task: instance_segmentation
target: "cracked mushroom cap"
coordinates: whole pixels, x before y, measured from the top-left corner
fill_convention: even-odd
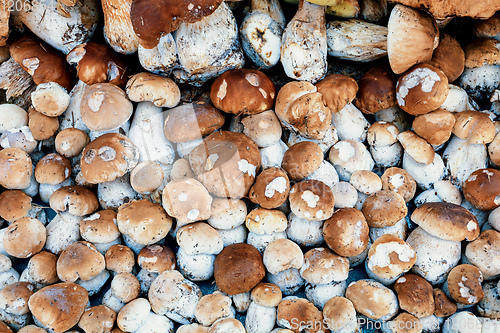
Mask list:
[[[382,188],[385,190],[390,190],[395,192],[401,195],[407,203],[413,198],[416,192],[416,183],[412,176],[405,170],[397,167],[393,167],[386,169],[381,178],[382,182]]]
[[[447,285],[450,296],[460,304],[471,305],[478,303],[485,296],[481,285],[483,281],[483,276],[480,270],[475,266],[467,264],[463,264],[455,267],[449,272],[447,279]]]
[[[272,167],[264,170],[257,176],[255,181],[249,191],[248,197],[252,202],[257,204],[266,209],[271,209],[276,208],[283,204],[288,197],[290,189],[290,184],[288,176],[286,172],[280,168],[276,167]]]
[[[220,292],[216,291],[211,294],[205,295],[201,298],[196,306],[195,313],[196,320],[201,324],[205,326],[210,326],[217,320],[221,318],[230,317],[234,316],[234,310],[231,305],[232,301],[230,297]]]
[[[426,317],[432,315],[435,310],[435,304],[432,285],[423,278],[417,275],[411,274],[406,274],[395,281],[394,288],[397,294],[400,308],[408,312],[418,318]]]
[[[346,258],[338,255],[326,248],[318,247],[320,248],[315,248],[308,251],[304,254],[304,263],[300,269],[301,276],[309,283],[317,285],[320,284],[328,284],[332,282],[337,282],[344,281],[348,278],[349,266],[349,260]]]
[[[225,247],[217,256],[214,263],[214,276],[217,287],[223,292],[232,295],[248,292],[258,284],[265,277],[265,268],[261,254],[256,248],[251,245],[244,243],[236,243]]]
[[[396,192],[389,190],[382,190],[372,194],[366,198],[361,210],[369,226],[378,228],[389,227],[395,225],[400,220],[406,216],[407,212],[407,207],[404,198]]]
[[[281,167],[285,170],[292,181],[302,180],[310,175],[320,167],[323,161],[323,152],[321,148],[317,143],[310,141],[302,141],[291,146],[285,153],[282,160]]]
[[[400,132],[396,126],[393,123],[384,121],[377,121],[370,125],[367,132],[367,141],[370,146],[389,146],[397,142],[397,136]]]
[[[29,298],[33,295],[34,291],[34,286],[27,282],[16,282],[8,285],[3,288],[0,292],[0,309],[4,310],[7,314],[18,315],[23,315],[29,312],[28,302]]]
[[[271,283],[260,283],[252,289],[251,293],[251,297],[252,301],[261,306],[268,307],[277,307],[282,299],[282,292],[280,288],[276,285]]]
[[[94,332],[109,333],[113,327],[116,321],[117,313],[106,305],[99,305],[86,309],[78,323],[78,326],[86,332]]]
[[[350,300],[344,297],[337,296],[333,297],[327,301],[323,308],[323,315],[326,322],[326,326],[333,332],[341,332],[345,329],[349,329],[350,325],[357,320],[356,313],[354,306]]]
[[[141,268],[146,270],[150,272],[162,273],[163,271],[175,269],[176,265],[176,258],[174,252],[168,247],[163,245],[157,244],[153,244],[144,247],[139,253],[137,258],[137,262]]]
[[[76,64],[77,74],[79,79],[88,85],[107,82],[122,87],[125,85],[127,78],[127,68],[126,64],[107,44],[103,44],[92,42],[88,42],[77,46],[68,53],[66,57],[67,62],[72,65]]]
[[[126,92],[128,97],[131,101],[138,102],[148,101],[151,102],[158,107],[164,107],[173,108],[179,103],[181,96],[181,91],[175,82],[168,78],[146,72],[142,72],[131,76],[128,81],[126,87]]]
[[[372,114],[378,111],[397,105],[395,88],[397,81],[397,76],[386,66],[379,66],[371,69],[364,74],[358,82],[359,88],[354,104],[365,114]]]
[[[274,275],[291,268],[300,269],[304,264],[304,255],[298,245],[289,239],[277,239],[268,244],[264,251],[263,258],[263,262],[268,272]]]
[[[71,173],[71,165],[69,160],[58,154],[52,153],[44,156],[37,164],[34,171],[36,181],[41,184],[56,185],[61,183],[70,177]]]
[[[290,208],[293,213],[299,217],[314,221],[319,220],[326,220],[332,216],[334,209],[334,198],[332,190],[323,182],[316,180],[304,180],[294,185],[289,192]]]
[[[412,127],[415,133],[424,139],[430,144],[434,146],[438,146],[446,142],[451,136],[456,120],[454,115],[450,112],[440,108],[437,109],[437,110],[418,116],[413,120]]]
[[[210,98],[215,107],[225,112],[238,115],[242,114],[253,115],[271,109],[273,105],[276,94],[276,88],[273,82],[263,73],[257,70],[241,68],[242,69],[231,69],[221,74],[214,82],[211,87]]]
[[[106,251],[105,256],[106,269],[115,273],[116,274],[124,273],[128,273],[132,272],[135,262],[134,254],[132,250],[128,247],[124,245],[115,244]]]
[[[84,312],[88,304],[89,300],[87,291],[79,285],[74,283],[58,283],[42,288],[30,297],[28,304],[33,317],[44,327],[55,332],[64,332],[70,329],[77,324]]]
[[[33,282],[45,284],[52,284],[58,281],[59,279],[57,275],[56,265],[58,257],[54,254],[50,252],[45,251],[41,251],[30,258],[27,267],[28,272],[29,270],[29,275]]]
[[[87,281],[99,275],[105,268],[105,260],[103,255],[96,250],[95,246],[91,243],[83,241],[79,241],[67,246],[60,255],[57,261],[57,274],[60,279],[65,282],[74,282],[79,279],[83,281]]]
[[[435,288],[433,291],[434,299],[435,306],[434,315],[438,317],[448,317],[452,315],[456,312],[457,308],[457,304],[453,301],[449,299],[447,295],[439,288]]]
[[[197,180],[193,178],[184,178],[170,181],[164,188],[162,196],[162,205],[168,214],[183,223],[187,223],[205,220],[211,217],[211,206],[213,199],[205,187]]]
[[[277,322],[279,326],[289,328],[295,333],[302,332],[308,324],[314,323],[313,327],[307,329],[307,332],[313,333],[314,332],[323,332],[324,330],[323,325],[318,325],[321,327],[317,327],[317,323],[323,323],[323,313],[315,307],[311,302],[304,298],[290,297],[282,300],[277,309]]]
[[[372,280],[359,280],[352,283],[346,288],[346,296],[353,304],[357,312],[372,319],[385,321],[393,317],[398,312],[398,302],[396,296],[392,290],[380,283]]]
[[[330,219],[326,220],[323,226],[323,236],[328,247],[338,254],[345,257],[354,257],[363,253],[368,245],[369,239],[369,227],[363,214],[358,210],[354,208],[342,208],[334,212],[334,213]]]
[[[494,230],[490,229],[482,232],[480,236],[475,240],[467,244],[465,252],[465,256],[468,261],[480,269],[485,280],[490,280],[500,276],[500,266],[497,260],[492,260],[492,258],[497,258],[500,254],[500,233]]]
[[[398,134],[398,140],[403,147],[405,152],[417,162],[428,165],[433,162],[435,153],[433,148],[427,141],[416,134],[412,131],[409,130]]]
[[[177,231],[176,240],[178,244],[188,255],[209,254],[218,254],[223,248],[223,241],[217,230],[212,227],[207,223],[203,222],[197,222],[195,223],[191,223],[182,227]]]
[[[6,229],[3,238],[3,246],[6,252],[11,256],[18,258],[27,258],[41,251],[46,241],[46,230],[44,225],[37,219],[30,217],[24,217],[9,225]]]
[[[94,192],[91,191],[85,187],[77,185],[72,185],[68,186],[64,186],[56,190],[50,197],[50,207],[57,212],[62,212],[66,211],[75,216],[82,216],[90,214],[97,210],[99,203],[97,197]]]
[[[63,156],[67,158],[78,156],[82,152],[85,147],[90,141],[89,136],[83,131],[79,129],[75,128],[66,128],[61,131],[56,135],[55,140],[55,148],[58,153]],[[31,112],[30,115],[31,118]]]
[[[133,112],[133,106],[124,91],[114,84],[108,83],[96,83],[87,88],[83,97],[80,110],[82,120],[89,129],[93,131],[110,131],[118,128],[127,122],[130,118]]]
[[[249,232],[261,235],[268,234],[278,233],[286,231],[288,221],[284,213],[279,210],[270,210],[261,208],[257,208],[249,212],[245,219],[245,224]]]
[[[27,216],[32,207],[32,198],[27,195],[27,194],[20,190],[6,190],[0,194],[0,217],[4,219],[9,222],[13,222],[19,219]]]
[[[482,210],[492,210],[500,206],[500,171],[490,168],[475,170],[463,184],[463,192],[465,199],[475,207]]]
[[[164,238],[168,233],[172,225],[172,219],[167,214],[161,205],[153,203],[146,199],[129,202],[118,207],[117,224],[120,231],[122,233],[129,236],[134,242],[144,245],[150,245],[155,243]]]
[[[476,68],[480,67],[484,65],[496,65],[500,64],[500,41],[492,38],[479,38],[473,40],[465,46],[464,50],[465,54],[465,68]]]
[[[94,184],[113,181],[117,178],[122,176],[133,169],[137,165],[139,158],[139,151],[132,141],[123,135],[115,133],[109,133],[98,137],[87,145],[82,152],[80,162],[82,175],[87,182]]]
[[[340,74],[329,74],[315,85],[319,93],[322,94],[324,104],[334,112],[338,112],[354,100],[358,91],[358,83],[352,78],[348,76]]]
[[[26,152],[19,148],[6,148],[1,150],[0,151],[0,169],[3,171],[0,174],[0,185],[8,189],[25,189],[31,186],[31,177],[33,170],[32,161],[30,157]]]
[[[443,34],[440,40],[438,47],[434,50],[432,58],[429,63],[433,66],[443,71],[447,77],[450,83],[456,80],[463,72],[465,64],[465,57],[464,52],[460,45],[456,39],[447,34]]]
[[[388,24],[387,47],[389,61],[392,71],[398,75],[406,71],[411,67],[417,64],[431,60],[433,51],[438,46],[438,28],[433,18],[429,15],[417,10],[398,4],[391,11]]]
[[[461,139],[467,140],[469,144],[486,144],[492,142],[496,134],[495,125],[488,115],[488,114],[477,111],[463,111],[455,114],[455,118],[456,120],[452,132]]]
[[[375,240],[371,246],[366,261],[367,268],[375,275],[385,281],[392,280],[401,274],[410,270],[415,263],[417,258],[416,252],[412,248],[412,247],[399,237],[389,234],[384,234]]]
[[[113,210],[103,210],[93,214],[88,217],[84,218],[80,223],[80,234],[82,238],[89,242],[94,243],[108,243],[114,241],[121,235],[116,224],[116,219],[117,213]]]
[[[455,204],[442,202],[436,202],[434,203],[426,203],[414,210],[411,216],[411,220],[431,235],[446,240],[459,241],[466,240],[471,241],[475,239],[479,236],[480,230],[478,222],[476,218],[470,211],[463,207]]]
[[[428,113],[437,109],[445,102],[449,91],[448,80],[445,74],[439,69],[428,64],[420,64],[411,68],[402,75],[398,80],[396,87],[396,96],[399,107],[408,113],[415,116]]]

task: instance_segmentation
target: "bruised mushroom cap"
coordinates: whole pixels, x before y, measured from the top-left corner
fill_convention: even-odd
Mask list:
[[[82,151],[86,145],[90,142],[89,136],[83,131],[77,128],[66,128],[58,133],[55,139],[55,147],[57,152],[61,155],[67,158],[78,156]]]
[[[78,323],[78,326],[86,332],[99,332],[106,333],[110,332],[116,320],[117,314],[116,312],[107,306],[102,304],[86,309]]]
[[[415,117],[412,124],[413,130],[421,137],[427,141],[430,145],[438,146],[446,142],[450,137],[456,120],[452,113],[440,108],[437,110]]]
[[[212,198],[205,187],[198,180],[191,178],[185,178],[183,179],[177,179],[173,180],[166,185],[163,191],[162,200],[162,204],[169,215],[177,219],[181,222],[186,223],[204,220],[208,219],[211,215],[211,210]]]
[[[396,296],[393,291],[380,283],[372,280],[359,280],[352,283],[346,288],[346,296],[353,304],[357,312],[361,313],[369,318],[377,320],[387,320],[393,317],[398,312],[398,304]]]
[[[397,76],[386,66],[379,66],[371,69],[362,76],[358,83],[359,89],[354,103],[363,113],[372,114],[378,111],[397,105],[395,86],[396,88]]]
[[[126,88],[126,92],[130,100],[136,102],[149,101],[158,107],[167,107],[171,108],[176,106],[179,102],[181,97],[181,91],[175,82],[168,78],[146,72],[142,72],[134,75],[129,78]]]
[[[6,252],[10,255],[17,258],[27,258],[41,251],[46,242],[46,230],[43,224],[37,219],[30,217],[24,217],[9,225],[6,229],[3,238],[3,246]]]
[[[29,312],[28,301],[30,297],[34,292],[34,286],[27,282],[16,282],[8,285],[3,288],[0,292],[0,309],[4,310],[6,313],[16,315],[23,315]]]
[[[52,153],[44,156],[37,164],[34,171],[36,181],[41,184],[56,185],[61,183],[67,179],[71,174],[71,165],[69,160],[58,154]]]
[[[87,145],[82,152],[81,159],[81,172],[86,181],[93,184],[113,181],[117,178],[122,176],[133,169],[137,165],[139,158],[139,151],[130,139],[120,134],[114,133],[109,133],[98,137]]]
[[[407,210],[406,204],[403,197],[394,191],[388,190],[382,190],[369,195],[363,204],[361,211],[365,217],[367,222],[370,227],[382,228],[392,226],[407,215]]]
[[[329,218],[332,216],[334,209],[334,199],[332,190],[323,182],[316,180],[304,180],[294,185],[291,189],[289,193],[290,208],[293,213],[299,217],[309,220],[324,220]]]
[[[368,268],[377,276],[383,279],[389,280],[407,271],[415,264],[417,257],[415,252],[410,245],[398,237],[390,234],[384,234],[375,240],[371,246],[368,255],[366,263]]]
[[[42,288],[30,297],[28,304],[33,317],[42,325],[48,329],[57,332],[64,332],[76,325],[83,314],[88,304],[89,300],[87,291],[79,285],[74,283],[58,283]]]
[[[308,283],[315,284],[327,284],[334,281],[337,282],[344,281],[348,278],[349,266],[349,260],[334,253],[329,249],[319,247],[321,248],[315,248],[308,251],[304,254],[304,263],[300,269],[300,274]]]
[[[251,297],[252,301],[261,306],[268,307],[274,307],[278,306],[282,299],[282,292],[280,288],[276,285],[271,283],[260,283],[252,289],[251,293]]]
[[[497,261],[491,258],[497,258],[500,252],[500,233],[494,230],[490,229],[482,232],[480,236],[474,241],[466,245],[465,256],[468,261],[480,269],[483,275],[485,280],[490,280],[498,277],[500,268]]]
[[[343,328],[348,328],[351,323],[357,321],[356,315],[356,311],[352,303],[349,299],[340,296],[336,296],[329,299],[324,306],[323,310],[323,314],[327,327],[334,332],[342,332]]]
[[[188,2],[181,0],[163,0],[159,1],[145,0],[137,0],[132,3],[130,15],[134,31],[139,38],[140,45],[148,49],[154,48],[158,43],[159,38],[167,34],[176,30],[183,23],[193,23],[213,13],[223,1],[221,0],[197,0]]]
[[[165,237],[169,231],[172,225],[172,220],[167,214],[161,205],[150,202],[149,200],[144,199],[142,200],[132,201],[128,203],[121,205],[118,210],[117,219],[117,224],[120,231],[122,233],[129,236],[134,242],[144,245],[149,245],[157,242]]]
[[[291,146],[284,154],[281,166],[287,173],[290,179],[293,181],[304,179],[310,175],[320,167],[323,160],[323,152],[318,144],[310,141],[302,141]]]
[[[261,235],[267,234],[271,234],[279,232],[284,232],[287,227],[287,219],[284,213],[278,210],[270,210],[261,208],[257,208],[249,213],[245,219],[245,224],[249,232]]]
[[[23,217],[27,216],[29,211],[32,207],[32,198],[27,195],[27,194],[20,190],[8,190],[0,193],[0,217],[4,219],[9,222],[13,222]]]
[[[446,317],[450,316],[456,312],[457,308],[457,304],[448,298],[448,297],[440,288],[436,288],[433,290],[434,300],[435,306],[434,315],[438,317]]]
[[[471,241],[475,239],[479,236],[480,231],[479,225],[475,216],[470,211],[463,207],[452,203],[437,202],[433,203],[425,203],[414,211],[411,216],[411,220],[427,232],[432,235],[441,239],[447,240],[458,241],[466,240]]]
[[[475,170],[463,184],[463,192],[465,199],[471,203],[475,207],[482,210],[492,210],[500,206],[500,171],[490,168]]]
[[[87,281],[99,275],[105,268],[105,259],[103,255],[96,250],[95,246],[91,243],[83,241],[79,241],[71,244],[64,249],[57,261],[57,274],[62,281],[67,282],[74,282],[79,279],[83,281]]]
[[[363,214],[358,210],[354,208],[342,208],[334,212],[334,213],[330,219],[326,220],[323,226],[323,236],[328,247],[338,254],[345,257],[353,257],[359,255],[365,251],[369,241],[369,227]]]
[[[93,214],[88,217],[84,218],[80,223],[80,233],[82,237],[87,241],[93,243],[108,243],[114,241],[121,235],[116,224],[116,212],[112,210],[103,210]]]
[[[431,315],[434,313],[435,305],[432,285],[423,278],[417,275],[411,274],[406,274],[395,281],[394,288],[397,294],[400,308],[408,312],[418,318],[426,317]]]
[[[413,67],[403,74],[398,80],[396,87],[396,97],[400,108],[412,115],[421,115],[437,109],[444,103],[449,91],[448,80],[445,74],[439,69],[428,64],[420,64]]]
[[[183,104],[167,111],[164,128],[165,135],[168,140],[177,143],[192,141],[203,137],[219,129],[224,123],[225,119],[221,112],[211,105],[207,103],[192,103],[190,104]]]
[[[108,82],[114,85],[123,87],[126,83],[127,77],[126,73],[127,67],[125,63],[108,45],[92,42],[88,42],[77,46],[67,54],[66,59],[69,64],[76,64],[78,78],[88,85],[92,85],[98,83]]]
[[[496,65],[500,64],[500,41],[492,38],[479,38],[473,40],[465,46],[464,50],[465,54],[465,68],[477,68],[486,65]]]
[[[493,121],[489,118],[488,114],[477,111],[463,111],[455,114],[456,121],[452,131],[455,135],[461,139],[467,140],[469,144],[483,144],[490,143],[494,138],[496,133]]]
[[[299,246],[289,239],[278,239],[271,242],[265,249],[263,256],[263,261],[266,268],[269,273],[274,275],[291,268],[300,269],[304,263],[304,256]]]
[[[252,202],[257,204],[266,209],[271,209],[276,208],[283,204],[288,197],[290,186],[289,178],[285,171],[277,167],[272,167],[262,171],[256,178],[256,179],[249,191],[248,197]]]
[[[406,131],[398,134],[398,140],[404,148],[406,154],[413,158],[416,162],[428,165],[433,162],[435,153],[433,147],[424,139],[420,137],[412,131]]]
[[[265,268],[261,254],[256,248],[251,245],[244,243],[237,243],[225,247],[217,256],[214,263],[214,275],[217,286],[220,290],[230,295],[240,294],[249,291],[257,285],[265,276]]]
[[[82,119],[86,126],[93,131],[107,131],[117,129],[128,121],[132,114],[133,110],[133,105],[128,99],[124,91],[117,86],[110,83],[97,83],[88,87],[83,97],[80,110]]]
[[[472,305],[477,303],[485,296],[481,285],[483,281],[483,276],[480,270],[475,266],[467,264],[463,264],[455,267],[449,272],[447,279],[447,285],[450,296],[456,301],[461,304]]]
[[[367,140],[369,145],[374,146],[388,146],[394,144],[397,140],[397,136],[399,132],[398,128],[392,123],[383,121],[377,121],[372,124],[368,129],[367,134]]]
[[[69,67],[64,58],[65,57],[48,45],[39,41],[33,37],[25,35],[11,44],[9,49],[11,56],[21,67],[24,70],[30,74],[37,85],[45,83],[54,82],[65,88],[69,92],[73,85],[73,79]]]
[[[316,84],[317,91],[322,95],[324,104],[334,112],[338,112],[354,100],[358,91],[358,83],[352,78],[348,76],[340,74],[330,74]]]
[[[7,148],[0,150],[0,168],[2,171],[0,174],[0,185],[8,189],[25,189],[29,187],[31,183],[31,177],[33,170],[32,162],[30,157],[26,152],[19,148]]]
[[[176,240],[180,248],[182,248],[188,255],[209,254],[218,254],[223,248],[223,241],[217,230],[212,227],[208,224],[204,222],[196,222],[183,226],[177,231]]]
[[[434,51],[429,64],[443,71],[447,77],[450,83],[456,80],[463,72],[465,64],[465,57],[464,52],[460,45],[456,39],[447,34],[443,34],[438,46]]]
[[[105,254],[106,269],[114,272],[117,274],[124,273],[128,273],[132,272],[135,262],[134,254],[132,250],[128,247],[120,244],[115,244],[108,249]]]
[[[227,113],[236,114],[247,114],[251,115],[271,109],[274,103],[274,99],[276,95],[276,88],[273,82],[263,73],[257,70],[240,68],[242,69],[231,69],[221,74],[214,82],[211,87],[210,98],[215,107]]]
[[[438,43],[438,28],[433,18],[427,14],[405,6],[397,4],[391,12],[389,19],[388,26],[387,47],[390,66],[394,73],[399,74],[404,72],[414,65],[431,60],[433,51]]]
[[[69,186],[64,186],[56,190],[50,197],[50,207],[54,210],[58,212],[68,211],[71,215],[78,216],[83,216],[92,213],[97,210],[99,203],[95,194],[85,187],[77,185],[71,185]]]
[[[315,325],[306,331],[311,332],[322,332],[323,314],[311,302],[303,298],[288,298],[283,300],[278,306],[277,313],[277,322],[279,326],[290,328],[295,332],[301,332],[305,329],[307,325],[312,323]],[[317,327],[318,323],[321,323],[321,327]]]
[[[140,267],[150,272],[160,273],[167,270],[171,270],[175,269],[176,264],[175,259],[175,255],[172,250],[168,247],[163,245],[157,244],[153,244],[145,247],[138,253],[137,261]]]
[[[27,267],[30,276],[32,280],[37,283],[49,284],[53,284],[59,280],[57,273],[56,265],[58,257],[54,254],[50,252],[45,251],[41,251],[30,258]]]

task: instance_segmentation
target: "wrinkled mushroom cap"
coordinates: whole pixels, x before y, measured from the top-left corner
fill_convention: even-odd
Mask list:
[[[74,282],[78,279],[85,281],[87,281],[99,275],[105,268],[105,260],[103,255],[98,252],[93,244],[88,242],[80,241],[81,242],[76,242],[66,247],[57,260],[57,273],[60,279],[65,282]]]
[[[13,222],[23,217],[27,216],[29,211],[32,207],[32,198],[20,190],[8,190],[0,193],[0,217],[4,219],[9,222]]]
[[[419,318],[430,316],[434,313],[435,305],[433,294],[433,289],[430,283],[420,276],[412,274],[405,274],[396,281],[394,285],[395,290],[398,296],[399,304],[402,309]]]
[[[68,186],[63,186],[55,191],[50,198],[50,207],[54,210],[58,212],[68,211],[71,214],[75,216],[83,216],[92,213],[97,210],[99,204],[96,195],[91,191],[83,186],[75,185]]]

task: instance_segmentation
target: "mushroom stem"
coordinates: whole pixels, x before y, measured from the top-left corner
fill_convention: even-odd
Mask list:
[[[6,0],[0,0],[0,46],[5,46],[8,38],[9,36],[9,20],[11,9],[13,2]]]
[[[117,52],[124,54],[131,54],[137,51],[139,43],[139,40],[133,29],[130,15],[132,0],[123,0],[119,1],[105,0],[101,1],[105,21],[104,26],[104,36],[109,45]]]

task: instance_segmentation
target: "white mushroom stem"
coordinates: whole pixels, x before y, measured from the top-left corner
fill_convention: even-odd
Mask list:
[[[259,305],[254,302],[251,302],[246,315],[245,328],[248,333],[265,333],[270,332],[273,328],[277,317],[276,308],[272,307],[267,307]]]
[[[322,310],[328,300],[334,297],[343,296],[347,287],[347,281],[336,282],[334,281],[326,284],[315,285],[313,284],[306,284],[305,291],[306,298],[310,301],[317,307]]]
[[[215,255],[207,254],[209,255],[203,254],[189,255],[180,247],[177,253],[177,260],[179,267],[179,269],[184,276],[184,277],[193,281],[202,281],[210,279],[213,275],[213,264],[215,260]]]
[[[287,26],[283,34],[281,52],[281,61],[287,76],[294,79],[301,80],[306,80],[315,83],[325,76],[327,69],[327,43],[325,13],[325,7],[309,3],[305,0],[301,0],[299,4],[299,9]]]
[[[70,103],[66,110],[63,114],[60,120],[60,131],[67,128],[76,128],[82,130],[88,134],[90,131],[83,121],[80,112],[81,104],[83,97],[87,90],[89,86],[84,82],[79,80],[70,93]]]
[[[151,49],[147,49],[139,45],[138,48],[138,55],[141,66],[150,72],[158,74],[169,74],[174,67],[178,66],[177,49],[173,36],[169,33],[161,37],[157,45]]]
[[[64,212],[62,213],[58,213],[46,227],[47,236],[45,245],[45,249],[55,254],[58,254],[63,251],[66,247],[80,239],[80,232],[79,225],[83,217],[74,216],[68,213]]]

